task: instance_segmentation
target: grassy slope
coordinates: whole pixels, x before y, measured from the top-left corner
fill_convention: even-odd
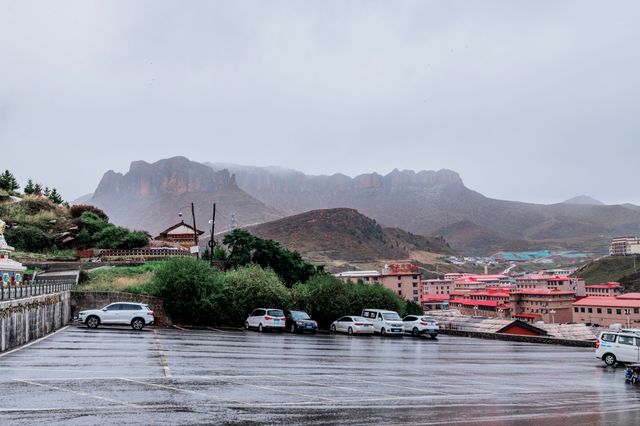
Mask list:
[[[635,256],[635,263],[636,269],[634,269],[634,257],[630,256],[625,257],[618,256],[614,257],[606,257],[590,263],[581,269],[577,271],[576,275],[584,278],[587,284],[600,284],[615,281],[622,283],[625,287],[625,292],[640,292],[640,256]]]
[[[142,287],[151,282],[154,273],[164,262],[159,261],[157,262],[149,262],[143,265],[137,266],[132,266],[114,267],[96,270],[88,273],[88,278],[79,285],[76,289],[78,291],[120,291],[138,293],[144,292]]]

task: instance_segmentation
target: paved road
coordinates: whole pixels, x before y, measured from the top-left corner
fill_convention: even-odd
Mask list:
[[[640,411],[640,388],[624,384],[622,369],[604,369],[593,356],[593,350],[443,336],[434,341],[429,339],[332,336],[297,336],[254,332],[150,330],[137,333],[127,328],[103,328],[94,330],[74,326],[24,349],[0,357],[0,423],[129,424],[257,423],[290,424],[516,424],[637,424]]]

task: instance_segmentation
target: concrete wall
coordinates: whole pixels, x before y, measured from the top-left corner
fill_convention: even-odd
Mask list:
[[[166,313],[164,309],[164,302],[162,298],[155,297],[122,292],[87,292],[73,291],[71,294],[71,314],[74,319],[81,310],[98,309],[115,302],[123,302],[146,303],[154,312],[156,325],[165,326],[170,326],[173,324],[170,318]]]
[[[70,297],[69,292],[62,292],[21,299],[0,302],[0,352],[5,351],[37,339],[66,325],[70,318]]]

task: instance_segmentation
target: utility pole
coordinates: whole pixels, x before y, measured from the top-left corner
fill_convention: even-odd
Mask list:
[[[210,222],[211,225],[210,240],[208,243],[209,248],[210,252],[210,266],[213,267],[213,254],[216,243],[214,239],[215,220],[216,212],[216,203],[213,203],[213,212],[212,219]]]
[[[194,208],[194,204],[192,201],[191,205],[191,209],[192,213],[193,223],[194,239],[195,247],[198,247],[198,236],[197,232],[195,214]],[[196,257],[199,258],[199,253],[200,252],[196,251]]]

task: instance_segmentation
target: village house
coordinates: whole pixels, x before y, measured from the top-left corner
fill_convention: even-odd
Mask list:
[[[640,293],[627,293],[615,296],[589,296],[576,301],[572,304],[573,310],[573,322],[578,322],[596,324],[602,327],[607,327],[613,324],[620,324],[625,327],[632,328],[638,328],[640,324]]]

